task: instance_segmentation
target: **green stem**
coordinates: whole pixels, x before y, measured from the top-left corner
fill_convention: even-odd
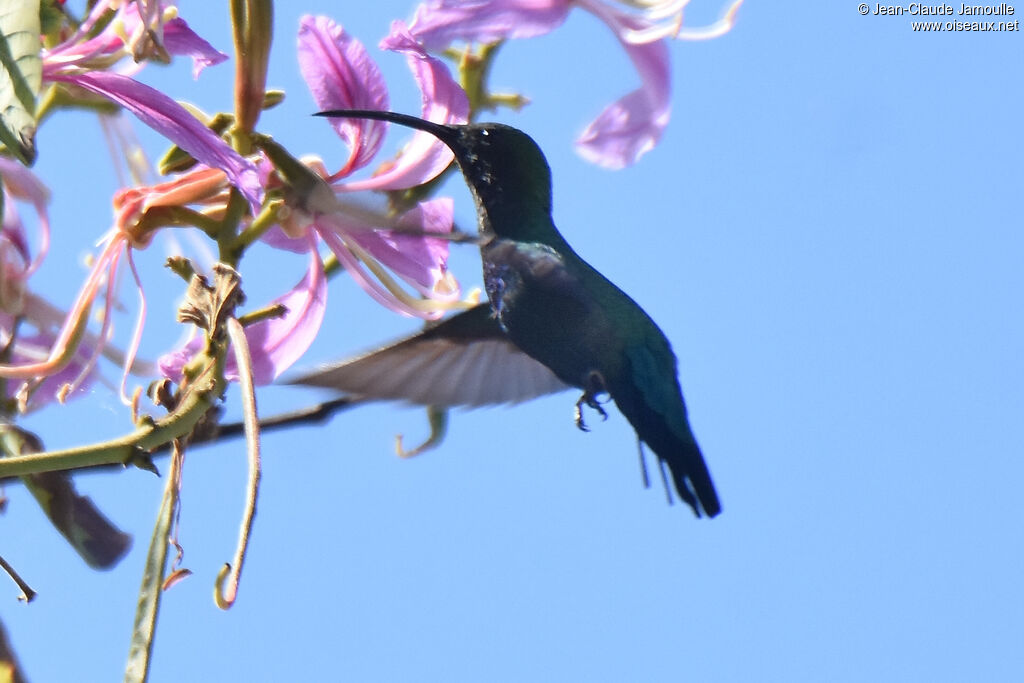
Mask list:
[[[343,267],[334,254],[330,253],[323,261],[324,273],[326,277],[330,278],[336,273],[342,271]]]
[[[236,244],[236,234],[243,215],[248,206],[246,200],[236,188],[232,188],[226,212],[220,224],[219,231],[216,238],[219,248],[219,260],[235,269],[244,251],[244,247],[239,248]]]
[[[218,236],[222,227],[222,223],[202,213],[183,206],[166,206],[149,209],[140,223],[138,229],[141,234],[152,232],[164,227],[196,227],[214,239]]]
[[[224,389],[220,367],[224,363],[211,356],[203,372],[207,381],[202,378],[197,379],[191,390],[187,391],[176,410],[164,417],[143,425],[131,434],[102,443],[62,450],[45,452],[0,459],[0,479],[11,477],[113,464],[128,464],[176,438],[186,435],[217,402]]]
[[[237,318],[244,328],[263,320],[273,319],[282,317],[287,314],[288,310],[287,306],[280,304],[274,304],[243,315]]]
[[[233,242],[231,250],[240,255],[253,243],[261,237],[270,228],[277,222],[278,209],[283,204],[282,200],[274,200],[266,205],[248,227],[241,232]]]

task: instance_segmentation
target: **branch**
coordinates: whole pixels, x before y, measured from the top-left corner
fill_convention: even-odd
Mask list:
[[[364,399],[349,397],[341,397],[260,420],[259,424],[261,432],[285,429],[305,425],[320,424],[326,422],[336,414],[365,403]],[[234,423],[201,425],[190,439],[190,446],[200,446],[215,445],[225,440],[245,436],[244,422],[232,422]],[[95,464],[74,468],[78,471],[95,472],[124,469],[126,462],[120,461]],[[165,443],[148,452],[148,457],[168,455],[171,451],[172,443]],[[0,478],[0,483],[9,483],[17,480],[17,476],[4,473]],[[1,465],[6,460],[0,460]]]

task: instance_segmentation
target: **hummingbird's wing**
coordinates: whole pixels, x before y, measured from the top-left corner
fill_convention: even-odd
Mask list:
[[[490,304],[482,304],[446,319],[417,334],[367,354],[321,367],[297,378],[289,380],[289,384],[324,387],[362,398],[385,400],[400,400],[423,405],[473,407],[521,402],[570,388],[547,367],[521,351],[510,341],[492,314]]]

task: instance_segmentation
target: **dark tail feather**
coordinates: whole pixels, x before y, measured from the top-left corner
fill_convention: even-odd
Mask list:
[[[676,456],[676,464],[673,464],[673,458],[663,458],[659,452],[659,458],[669,466],[675,485],[676,490],[680,497],[691,506],[698,517],[700,517],[700,511],[695,503],[698,501],[705,515],[713,518],[721,512],[721,506],[712,480],[697,444],[693,443],[691,447],[693,451],[680,458]],[[686,460],[685,466],[680,466],[680,460]]]
[[[639,438],[651,448],[663,464],[668,465],[678,496],[692,508],[696,516],[714,517],[721,512],[721,506],[709,471],[700,450],[685,418],[685,407],[681,413],[681,424],[670,424],[668,418],[645,403],[640,392],[631,388],[612,393],[617,405],[633,426]],[[679,423],[680,419],[678,415],[674,422]]]

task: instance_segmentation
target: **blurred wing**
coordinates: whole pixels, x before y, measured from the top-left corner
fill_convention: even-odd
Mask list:
[[[400,400],[423,405],[472,407],[520,402],[570,388],[544,365],[522,352],[509,340],[493,317],[488,304],[481,304],[467,311],[451,317],[413,336],[364,355],[320,368],[288,383],[328,388],[363,398],[387,400]]]

